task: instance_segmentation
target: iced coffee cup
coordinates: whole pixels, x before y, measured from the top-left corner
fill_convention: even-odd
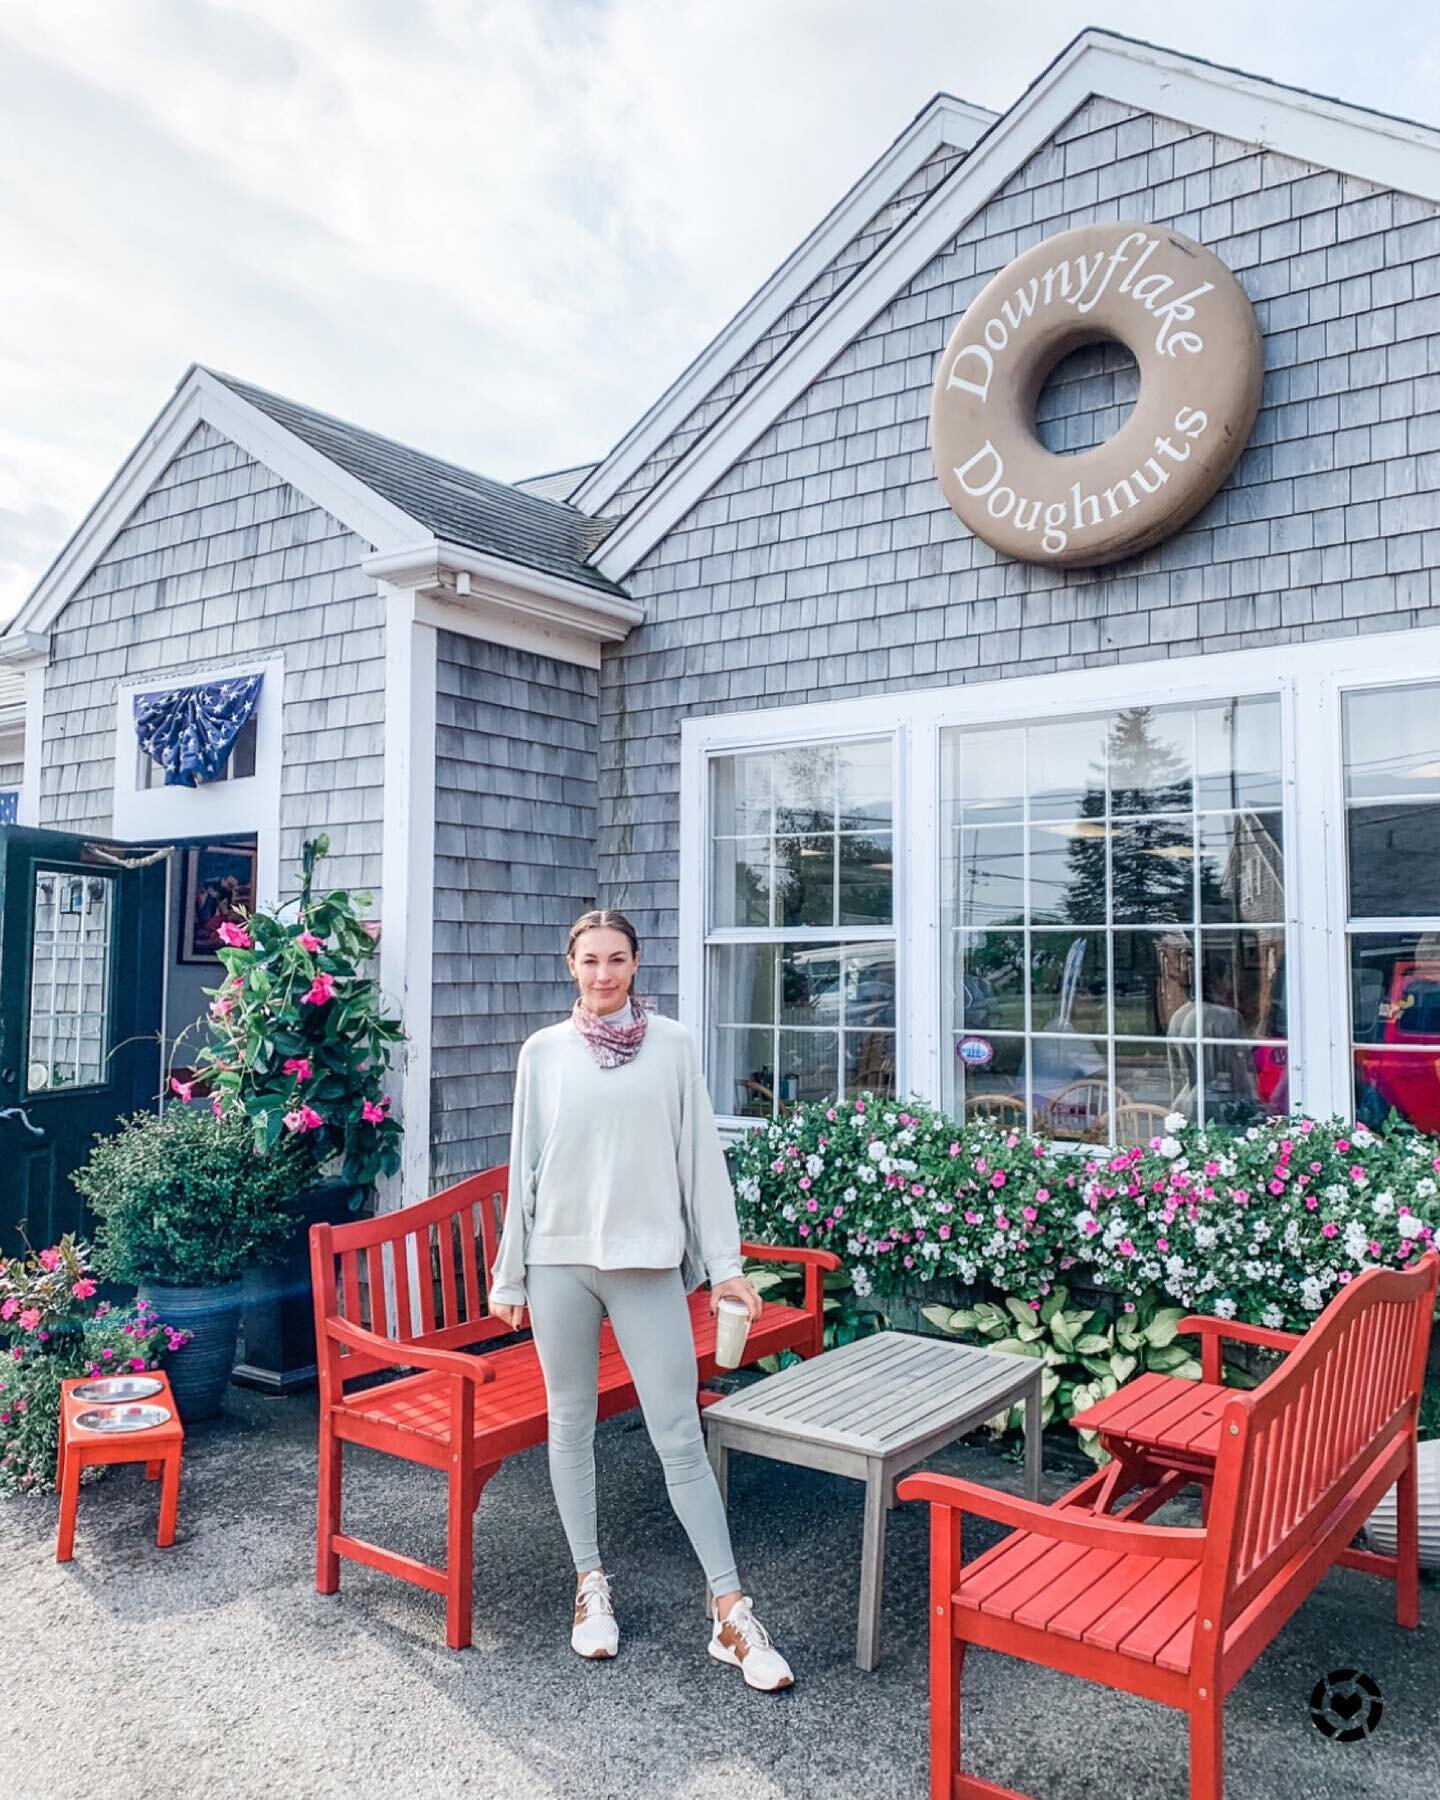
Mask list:
[[[749,1310],[745,1302],[723,1295],[718,1303],[717,1318],[716,1361],[723,1368],[735,1368],[741,1363],[749,1328]]]

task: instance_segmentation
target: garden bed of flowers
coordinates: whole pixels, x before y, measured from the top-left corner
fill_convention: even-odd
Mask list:
[[[1177,1321],[1187,1309],[1303,1332],[1340,1288],[1373,1265],[1403,1267],[1436,1243],[1440,1228],[1440,1141],[1400,1127],[1380,1135],[1358,1125],[1291,1116],[1237,1131],[1195,1128],[1175,1114],[1147,1145],[1113,1150],[1060,1144],[981,1120],[961,1124],[923,1101],[865,1097],[803,1107],[740,1140],[732,1152],[737,1197],[746,1234],[775,1241],[799,1241],[838,1252],[859,1298],[966,1291],[971,1305],[923,1308],[934,1326],[1047,1361],[1046,1416],[1068,1416],[1144,1367],[1198,1375],[1190,1345],[1175,1342]],[[1069,1296],[1081,1284],[1113,1295],[1114,1310],[1074,1308]]]

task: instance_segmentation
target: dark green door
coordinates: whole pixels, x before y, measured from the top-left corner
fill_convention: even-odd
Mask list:
[[[0,1255],[23,1249],[22,1233],[37,1250],[69,1231],[89,1230],[90,1220],[69,1176],[86,1157],[95,1133],[108,1131],[123,1114],[155,1104],[160,1081],[162,996],[166,906],[165,864],[130,870],[105,860],[104,848],[123,858],[127,847],[21,827],[0,827]]]

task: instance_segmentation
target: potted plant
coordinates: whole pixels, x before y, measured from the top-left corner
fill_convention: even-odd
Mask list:
[[[234,1377],[245,1384],[283,1393],[315,1379],[315,1359],[307,1238],[312,1223],[340,1221],[370,1202],[376,1177],[399,1168],[401,1125],[393,1116],[385,1079],[394,1045],[404,1037],[400,1022],[386,1011],[373,970],[380,926],[362,915],[370,896],[315,889],[315,869],[330,847],[323,835],[303,847],[301,893],[293,900],[220,927],[225,979],[213,993],[209,1014],[210,1041],[197,1055],[197,1076],[208,1082],[216,1115],[244,1119],[260,1155],[287,1154],[306,1175],[292,1210],[293,1225],[275,1260],[252,1265],[245,1275],[242,1323],[245,1351]],[[188,1084],[176,1084],[181,1097],[190,1099]]]
[[[161,1321],[147,1302],[119,1309],[101,1297],[88,1246],[68,1233],[59,1243],[23,1257],[0,1259],[0,1493],[44,1494],[54,1487],[59,1436],[62,1382],[77,1376],[155,1370],[186,1342],[186,1334]]]
[[[219,1410],[235,1357],[243,1271],[252,1260],[270,1258],[293,1232],[293,1201],[308,1176],[304,1159],[288,1154],[261,1155],[245,1118],[174,1105],[161,1115],[139,1112],[98,1143],[73,1180],[98,1217],[97,1263],[106,1278],[136,1286],[143,1300],[193,1337],[171,1380],[184,1419],[205,1419]]]

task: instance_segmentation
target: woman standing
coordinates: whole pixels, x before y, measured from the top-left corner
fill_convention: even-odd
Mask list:
[[[708,1278],[712,1313],[723,1295],[740,1299],[757,1319],[761,1300],[744,1276],[733,1196],[694,1038],[689,1030],[631,995],[640,949],[635,929],[620,912],[601,910],[584,914],[570,930],[566,961],[580,990],[570,1018],[532,1034],[520,1052],[513,1115],[508,1207],[489,1297],[492,1313],[517,1329],[530,1319],[548,1397],[550,1479],[578,1574],[571,1646],[589,1660],[615,1656],[619,1631],[598,1545],[594,1451],[600,1324],[607,1313],[636,1388],[649,1436],[661,1460],[670,1501],[703,1567],[713,1597],[709,1654],[741,1670],[749,1687],[774,1691],[794,1678],[740,1589],[724,1508],[706,1453],[696,1399],[698,1376],[686,1294]]]

